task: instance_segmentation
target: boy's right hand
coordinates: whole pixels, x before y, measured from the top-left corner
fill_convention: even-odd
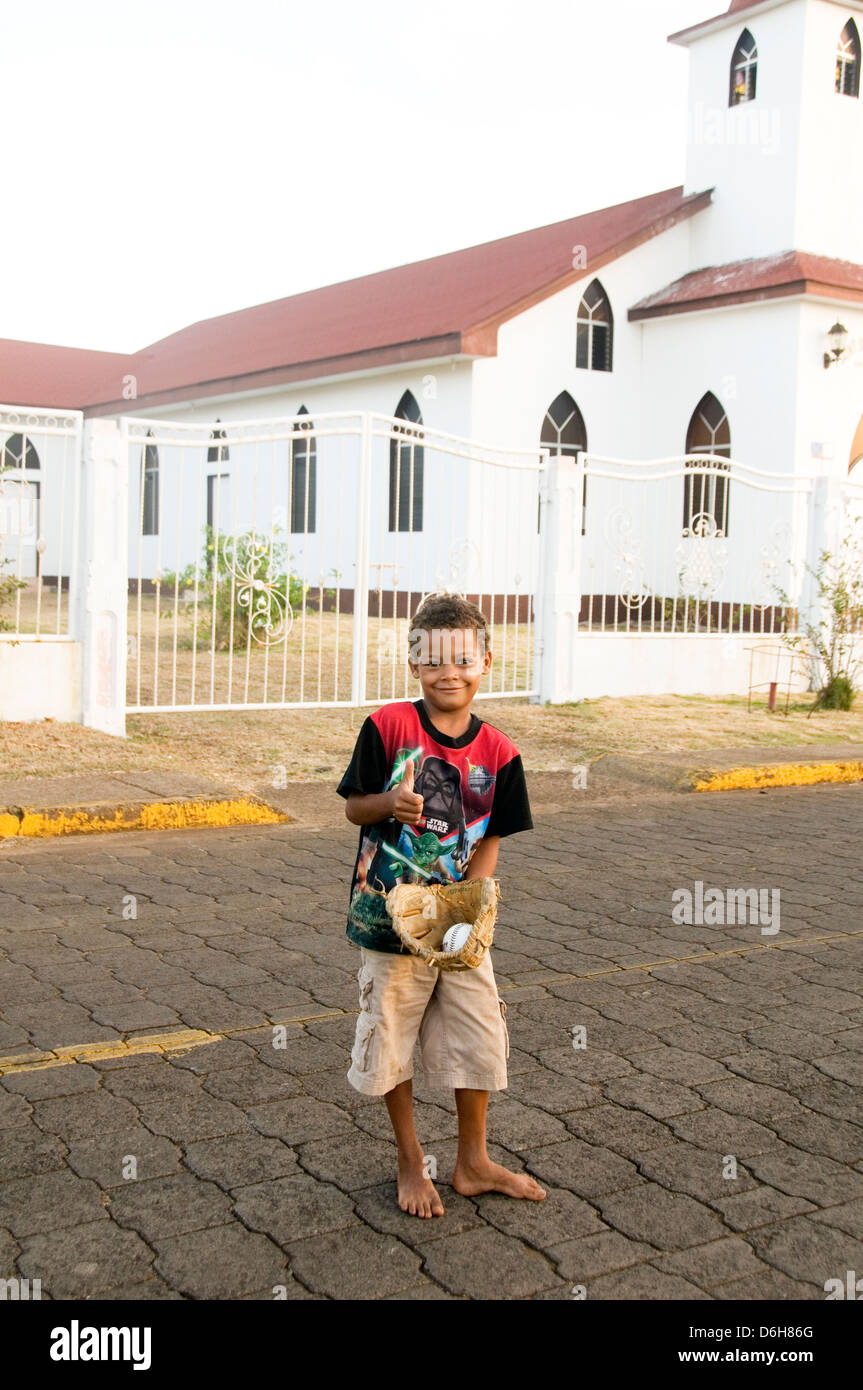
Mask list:
[[[415,769],[413,760],[409,759],[406,763],[402,779],[395,789],[395,795],[393,805],[393,816],[403,824],[417,825],[422,817],[423,803],[423,798],[414,792],[414,777]]]

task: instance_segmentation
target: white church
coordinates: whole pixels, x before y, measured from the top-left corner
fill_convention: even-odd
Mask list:
[[[147,576],[195,558],[198,526],[174,515],[171,453],[159,444],[157,420],[199,425],[201,508],[209,525],[226,525],[230,477],[242,450],[232,443],[232,423],[298,418],[318,428],[331,416],[365,411],[406,421],[410,447],[392,445],[381,478],[378,566],[391,562],[400,532],[431,532],[452,507],[423,469],[422,431],[439,432],[529,457],[538,450],[588,458],[582,513],[582,566],[599,566],[599,526],[614,497],[614,478],[591,477],[591,460],[646,461],[708,454],[715,463],[710,477],[678,476],[662,496],[674,536],[699,533],[733,541],[714,600],[748,597],[731,583],[755,545],[762,552],[767,529],[740,524],[767,506],[763,474],[787,480],[762,515],[793,521],[793,476],[863,481],[863,112],[860,81],[863,0],[732,0],[727,11],[668,36],[689,52],[688,135],[684,183],[634,200],[494,241],[198,322],[129,355],[0,340],[0,401],[82,411],[84,417],[144,419],[131,484],[129,575]],[[327,498],[323,435],[310,445],[296,425],[283,455],[290,493],[282,513],[286,531],[310,537]],[[538,581],[535,478],[518,502],[524,552],[520,582],[529,593]],[[35,484],[48,463],[21,429],[7,435],[1,459]],[[580,608],[581,621],[607,620],[606,597],[623,589],[619,563],[615,579],[580,577],[580,592],[600,595],[599,610]],[[752,490],[743,497],[716,472],[725,458],[751,471]],[[261,475],[266,489],[281,467],[275,446]],[[630,590],[650,587],[649,565],[630,577]],[[314,566],[330,574],[339,558],[320,550]],[[338,491],[349,512],[358,505],[349,480]],[[467,588],[491,591],[504,586],[493,579]]]

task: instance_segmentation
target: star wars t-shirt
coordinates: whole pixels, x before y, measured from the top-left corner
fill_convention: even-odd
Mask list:
[[[361,828],[357,858],[351,885],[347,933],[352,942],[370,949],[394,953],[406,952],[392,926],[385,904],[386,893],[398,883],[439,883],[463,880],[471,856],[484,836],[504,836],[533,827],[521,757],[512,741],[498,729],[473,715],[466,733],[454,739],[435,728],[422,700],[390,703],[365,718],[350,763],[338,787],[339,795],[382,793],[401,781],[407,760],[415,760],[414,792],[423,797],[423,813],[417,826],[403,824],[394,817]]]

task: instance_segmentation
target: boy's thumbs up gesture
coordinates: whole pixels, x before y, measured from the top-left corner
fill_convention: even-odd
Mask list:
[[[417,825],[422,816],[423,798],[414,792],[414,786],[415,766],[412,758],[406,761],[402,779],[395,789],[393,812],[394,817],[404,824]]]

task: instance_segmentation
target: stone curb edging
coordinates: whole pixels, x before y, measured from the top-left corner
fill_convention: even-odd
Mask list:
[[[807,764],[796,763],[745,766],[719,771],[689,773],[687,790],[700,792],[812,785],[819,783],[846,783],[863,782],[863,761],[839,761]]]
[[[0,838],[19,837],[45,838],[85,833],[104,833],[112,831],[177,829],[259,824],[291,823],[292,817],[252,798],[243,797],[235,799],[202,798],[194,800],[101,804],[94,806],[58,806],[38,808],[7,808],[0,810]]]

